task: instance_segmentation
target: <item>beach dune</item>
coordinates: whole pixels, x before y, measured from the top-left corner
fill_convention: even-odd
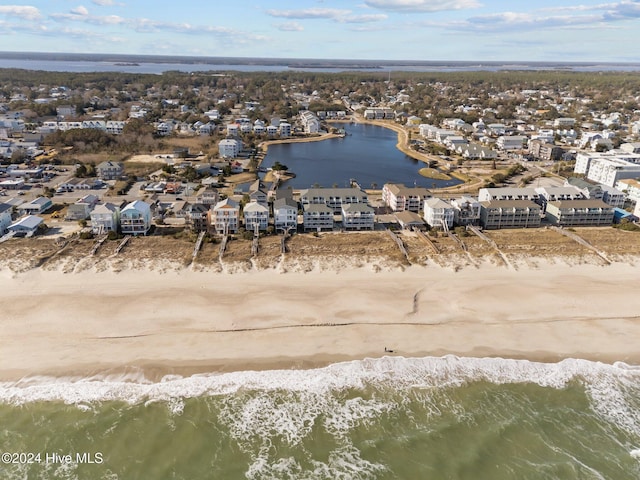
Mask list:
[[[162,273],[140,270],[95,273],[88,271],[72,274],[36,269],[15,275],[5,271],[0,278],[0,298],[4,311],[0,325],[0,379],[11,380],[34,375],[88,375],[139,368],[160,377],[165,374],[276,368],[304,368],[352,359],[390,355],[410,357],[449,354],[480,357],[493,356],[549,361],[572,357],[608,362],[621,361],[637,364],[640,358],[636,345],[640,337],[638,282],[640,275],[636,267],[621,262],[605,266],[539,263],[539,267],[515,270],[491,265],[459,270],[436,267],[414,267],[375,272],[367,267],[337,271],[290,272],[281,274],[268,270],[229,274],[184,270]]]

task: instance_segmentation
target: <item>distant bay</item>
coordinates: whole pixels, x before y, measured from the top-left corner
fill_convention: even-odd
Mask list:
[[[194,72],[215,72],[234,71],[257,72],[305,71],[331,73],[350,71],[364,71],[387,72],[395,71],[420,72],[508,71],[522,70],[537,71],[549,70],[583,72],[613,71],[630,72],[640,71],[640,63],[610,62],[580,62],[474,61],[449,61],[375,60],[252,58],[230,57],[197,57],[108,54],[83,54],[28,52],[0,52],[0,68],[5,68],[65,72],[115,72],[153,74],[161,74],[167,71]]]

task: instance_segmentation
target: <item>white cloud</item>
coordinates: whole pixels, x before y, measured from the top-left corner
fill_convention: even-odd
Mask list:
[[[383,10],[388,10],[404,12],[433,12],[468,9],[480,7],[482,5],[476,0],[365,0],[364,2],[367,6]]]
[[[376,14],[354,15],[351,10],[330,9],[318,8],[310,8],[299,10],[267,10],[267,14],[274,17],[294,19],[326,19],[341,23],[364,23],[375,22],[387,19],[387,15],[383,14]]]
[[[78,15],[85,16],[89,15],[89,11],[83,6],[81,5],[71,10],[71,13],[74,14]]]
[[[338,19],[342,17],[345,17],[351,14],[350,10],[329,9],[317,8],[308,8],[310,9],[296,10],[267,10],[267,14],[271,16],[276,17],[299,19]]]
[[[297,22],[289,22],[285,23],[276,25],[277,28],[282,31],[302,31],[305,29]]]
[[[111,6],[115,5],[115,2],[112,0],[92,0],[92,4],[93,3],[100,6]]]
[[[0,14],[8,16],[18,17],[27,20],[37,20],[41,18],[40,12],[38,8],[31,6],[5,5],[0,7]]]

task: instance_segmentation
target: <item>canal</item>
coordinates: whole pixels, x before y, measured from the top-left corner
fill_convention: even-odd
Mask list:
[[[314,142],[310,142],[270,145],[261,166],[269,168],[277,161],[287,166],[297,176],[284,184],[297,189],[316,186],[327,187],[348,187],[351,179],[355,179],[363,188],[381,188],[386,183],[403,183],[407,186],[420,186],[428,188],[439,188],[460,184],[460,180],[453,178],[449,180],[437,180],[423,177],[418,172],[425,164],[406,155],[396,148],[398,136],[395,131],[380,126],[365,124],[345,124],[336,125],[345,129],[347,135],[343,138],[337,138]]]

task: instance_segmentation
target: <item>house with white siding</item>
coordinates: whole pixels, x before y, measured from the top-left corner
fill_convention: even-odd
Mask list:
[[[219,234],[224,235],[237,232],[239,227],[239,204],[235,201],[229,198],[219,201],[209,212],[209,223],[215,230]]]
[[[90,213],[91,224],[92,232],[97,235],[104,234],[110,231],[118,232],[119,218],[120,210],[118,206],[110,203],[97,204]]]
[[[290,197],[276,199],[273,204],[274,218],[274,224],[277,231],[285,231],[289,229],[297,229],[298,206],[297,203]]]
[[[417,213],[421,213],[424,208],[424,200],[431,198],[431,193],[428,189],[421,187],[407,187],[402,184],[388,183],[383,185],[382,194],[382,201],[395,212],[409,211]]]
[[[120,225],[121,233],[128,235],[145,235],[151,227],[151,212],[150,205],[140,200],[137,200],[130,203],[123,208],[120,214]]]
[[[351,204],[346,204],[342,206],[342,225],[345,230],[374,230],[375,216],[374,209],[368,205],[363,203],[353,203]]]
[[[12,206],[8,204],[2,203],[0,206],[0,237],[6,233],[9,226],[12,222]]]
[[[454,199],[450,202],[454,209],[454,224],[463,226],[470,225],[475,225],[479,224],[481,209],[480,202],[475,198],[468,196],[461,196],[463,197]]]
[[[264,231],[268,228],[269,214],[269,209],[265,206],[257,202],[250,202],[245,205],[243,209],[243,214],[245,229],[248,231],[254,231],[257,225],[258,230]]]
[[[218,145],[219,151],[219,156],[223,158],[236,158],[238,155],[242,148],[242,143],[240,140],[227,138],[220,141]]]
[[[303,205],[303,222],[304,230],[308,231],[312,230],[316,231],[325,230],[332,230],[334,225],[334,210],[323,203],[307,203]]]
[[[534,228],[540,226],[541,220],[542,207],[530,200],[522,199],[520,200],[493,200],[481,202],[481,225],[486,229],[515,228]]]
[[[116,180],[122,176],[124,172],[124,167],[122,163],[110,161],[106,161],[101,163],[96,166],[96,172],[99,178],[103,180]]]
[[[429,226],[433,228],[443,228],[443,221],[446,225],[446,228],[452,228],[455,214],[453,205],[438,198],[431,198],[424,201],[424,219]]]
[[[581,199],[583,200],[569,200],[548,202],[546,210],[546,217],[551,223],[561,226],[604,226],[613,224],[614,212],[614,208],[600,200]]]

